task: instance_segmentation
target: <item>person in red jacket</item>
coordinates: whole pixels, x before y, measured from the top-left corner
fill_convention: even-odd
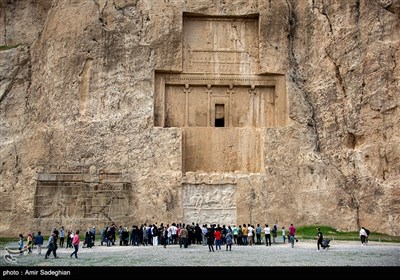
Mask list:
[[[215,240],[216,250],[219,250],[217,249],[221,250],[221,232],[217,230],[214,231],[214,236]]]
[[[289,227],[289,235],[290,239],[291,247],[294,248],[294,244],[296,229],[293,225],[292,223]]]
[[[79,247],[80,240],[79,237],[79,230],[76,230],[76,232],[74,236],[73,237],[72,244],[74,247],[74,251],[70,256],[71,259],[74,254],[76,259],[77,257],[78,259],[77,254]]]

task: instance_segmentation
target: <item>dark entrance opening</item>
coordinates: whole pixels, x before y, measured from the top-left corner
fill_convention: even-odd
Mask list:
[[[225,121],[224,117],[225,115],[224,104],[215,104],[215,127],[225,127]]]

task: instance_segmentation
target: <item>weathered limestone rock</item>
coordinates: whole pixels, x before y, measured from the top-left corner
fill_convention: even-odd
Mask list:
[[[0,235],[8,235],[63,226],[69,228],[104,227],[112,222],[121,225],[161,222],[214,222],[222,224],[269,223],[304,225],[325,224],[344,230],[356,230],[361,226],[395,235],[400,235],[400,149],[399,112],[400,0],[352,1],[327,0],[301,1],[234,0],[230,1],[182,0],[159,1],[127,0],[59,1],[2,1],[0,5],[0,115]]]

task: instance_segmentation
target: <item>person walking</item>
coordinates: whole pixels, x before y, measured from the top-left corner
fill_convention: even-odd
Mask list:
[[[78,258],[77,254],[79,247],[80,241],[79,234],[79,230],[76,230],[75,234],[72,240],[72,244],[74,247],[74,251],[71,255],[70,253],[70,257],[71,259],[74,254],[76,259],[77,258]]]
[[[59,258],[56,253],[57,247],[57,239],[58,231],[56,230],[54,230],[52,234],[49,236],[48,245],[48,249],[45,255],[45,259],[48,259],[50,255],[51,251],[53,254],[54,258]]]
[[[30,254],[32,253],[33,241],[32,235],[30,232],[27,237],[27,245],[28,253]]]
[[[19,242],[18,242],[20,254],[24,253],[23,252],[24,244],[24,238],[22,234],[19,234]]]
[[[296,229],[292,223],[289,227],[289,235],[290,239],[291,247],[294,248],[294,244],[295,238]]]
[[[320,251],[320,245],[322,248],[323,235],[320,229],[321,228],[317,228],[317,251]]]
[[[364,227],[365,233],[366,231],[365,245],[368,245],[368,241],[370,232],[367,228]]]

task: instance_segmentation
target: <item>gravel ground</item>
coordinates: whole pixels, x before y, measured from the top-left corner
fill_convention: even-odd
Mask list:
[[[296,243],[294,249],[287,244],[279,244],[268,247],[263,245],[247,246],[232,246],[232,251],[226,251],[223,245],[221,251],[209,252],[208,247],[200,245],[192,245],[187,248],[179,248],[179,245],[170,245],[165,248],[160,245],[156,247],[146,246],[133,247],[129,246],[115,246],[109,247],[96,245],[91,249],[79,247],[78,259],[71,259],[69,256],[73,250],[60,247],[57,251],[59,258],[55,260],[52,254],[49,259],[43,259],[47,248],[42,248],[42,253],[40,257],[35,250],[32,254],[15,256],[16,264],[10,264],[4,260],[5,250],[1,248],[1,256],[0,265],[3,269],[21,266],[38,267],[69,267],[92,266],[110,267],[115,266],[141,267],[145,266],[178,267],[192,266],[199,267],[203,266],[228,267],[242,266],[246,267],[289,266],[322,266],[326,267],[351,266],[369,267],[374,266],[385,266],[400,267],[400,244],[394,243],[387,243],[369,242],[368,246],[361,246],[360,242],[331,241],[331,247],[326,251],[317,251],[316,241],[300,241]]]

